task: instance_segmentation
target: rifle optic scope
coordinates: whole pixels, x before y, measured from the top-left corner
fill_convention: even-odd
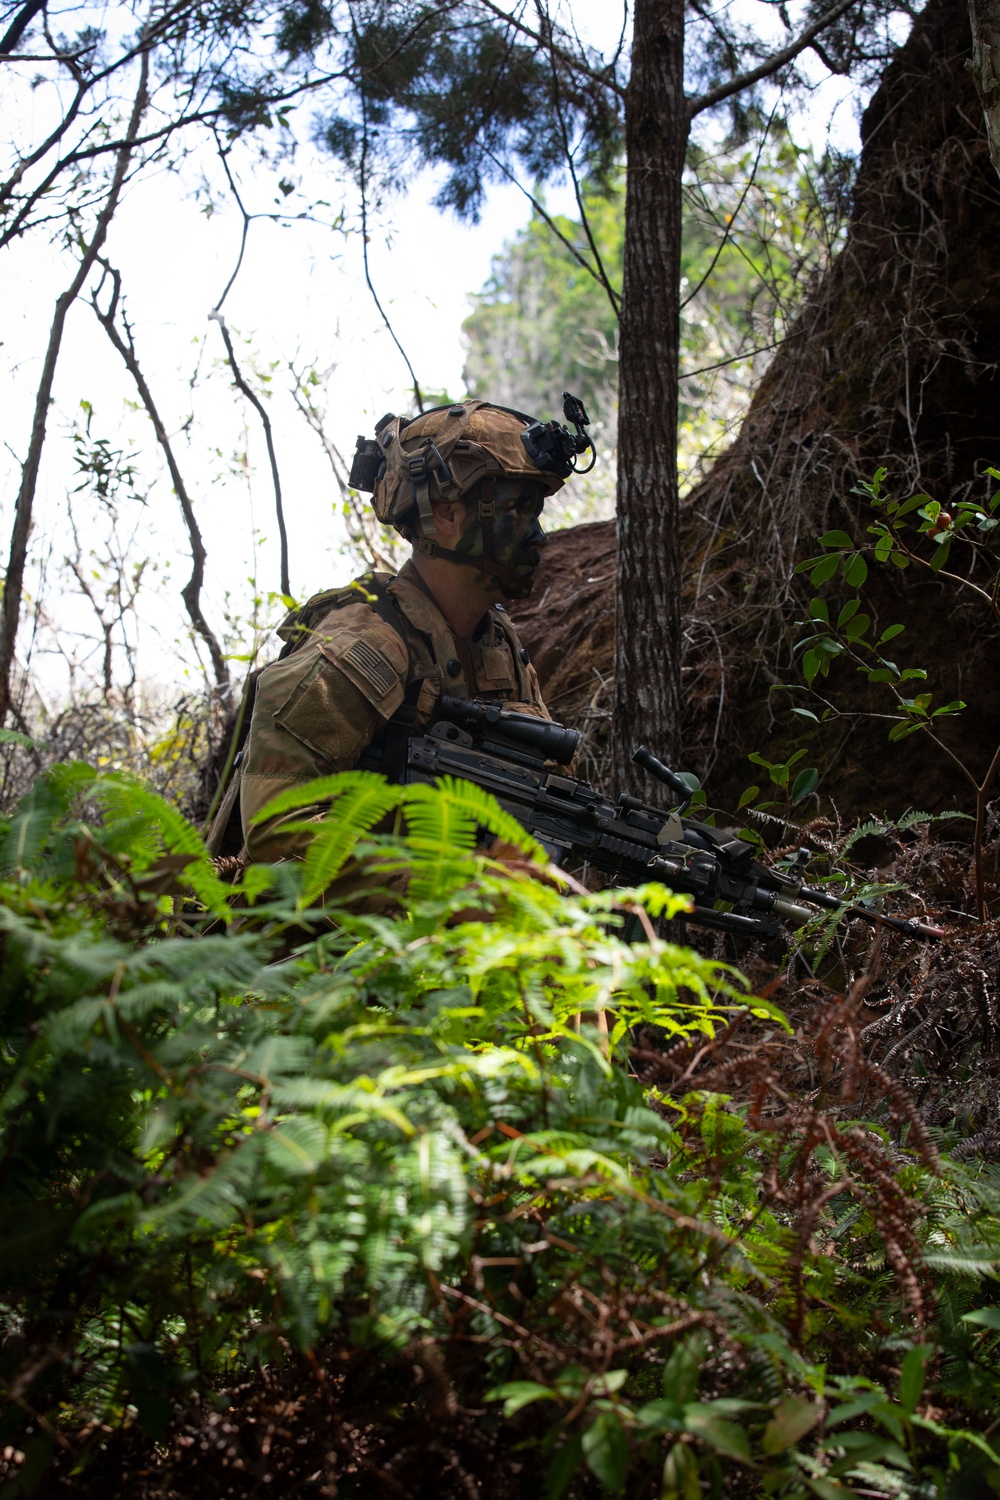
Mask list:
[[[489,734],[491,738],[504,740],[509,744],[533,752],[543,759],[553,760],[562,766],[571,762],[580,740],[580,733],[549,720],[536,718],[530,715],[504,711],[502,706],[442,695],[438,704],[438,712],[447,719],[474,734]]]

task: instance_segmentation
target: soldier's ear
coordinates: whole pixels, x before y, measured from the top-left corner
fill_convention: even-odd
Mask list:
[[[461,501],[453,500],[432,501],[435,523],[439,531],[450,539],[457,540],[467,526],[467,508]]]

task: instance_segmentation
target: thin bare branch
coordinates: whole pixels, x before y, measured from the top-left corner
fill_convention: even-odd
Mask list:
[[[858,0],[837,0],[836,4],[805,30],[792,42],[752,68],[700,96],[688,99],[688,116],[692,119],[775,73],[810,47],[813,40],[855,5]]]
[[[560,98],[560,89],[555,50],[552,40],[553,25],[550,17],[542,5],[542,0],[536,0],[540,28],[548,38],[553,90],[553,106],[560,129],[564,155],[570,175],[580,218],[598,273],[598,279],[606,293],[616,317],[620,314],[621,299],[619,294],[610,281],[592,231],[575,166],[574,155]]]
[[[602,284],[600,275],[581,252],[562,231],[539,199],[530,192],[518,179],[515,175],[489,148],[483,145],[484,152],[507,178],[530,202],[534,211],[556,237],[573,258],[598,284]]]
[[[34,18],[44,7],[46,0],[29,0],[16,16],[3,37],[0,41],[0,60],[9,57]]]
[[[236,386],[250,402],[260,417],[265,437],[273,483],[280,548],[280,585],[282,594],[286,597],[291,596],[287,531],[285,522],[280,477],[274,445],[272,427],[269,416],[262,402],[243,377],[236,356],[230,333],[223,314],[215,308],[208,316],[218,324],[226,349],[228,360]]]
[[[626,88],[618,82],[610,68],[596,69],[590,66],[580,57],[560,46],[554,45],[555,54],[567,68],[590,79],[613,93],[624,102]],[[478,0],[481,7],[533,42],[542,50],[549,50],[549,42],[532,28],[491,0]]]
[[[415,370],[383,307],[371,277],[368,252],[367,199],[367,167],[369,144],[367,100],[363,84],[360,88],[362,112],[362,148],[359,177],[363,263],[366,283],[376,307],[410,374],[415,401],[419,412],[423,412],[425,403]]]
[[[91,297],[91,305],[106,334],[130,373],[165,458],[187,531],[192,555],[192,574],[181,595],[195,631],[204,642],[210,656],[217,688],[223,693],[228,689],[230,681],[229,670],[220,645],[203,613],[200,597],[203,585],[207,555],[192,503],[165,427],[139,362],[131,329],[125,320],[125,336],[120,332],[116,321],[121,288],[120,273],[102,258],[102,264],[112,283],[111,299],[106,312],[100,309],[97,292]]]
[[[76,272],[68,288],[57,299],[42,372],[36,396],[32,430],[17,498],[0,615],[0,726],[5,720],[11,704],[11,672],[19,623],[27,549],[32,526],[33,508],[55,374],[67,315],[99,255],[117,206],[148,99],[149,50],[142,50],[139,81],[126,134],[118,152],[111,185],[89,242],[85,246]]]

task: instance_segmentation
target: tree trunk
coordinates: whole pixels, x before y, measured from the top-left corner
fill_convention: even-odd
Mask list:
[[[676,436],[678,409],[679,306],[681,226],[681,183],[689,117],[683,90],[684,0],[635,0],[632,69],[626,97],[627,188],[625,250],[620,329],[619,448],[617,513],[618,565],[614,725],[614,771],[618,787],[649,792],[647,782],[630,764],[631,752],[642,742],[668,760],[677,754],[680,722],[680,610]]]
[[[1000,0],[968,0],[973,42],[973,55],[969,66],[984,113],[992,163],[1000,175]]]

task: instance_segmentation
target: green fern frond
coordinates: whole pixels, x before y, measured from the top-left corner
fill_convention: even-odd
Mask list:
[[[535,862],[544,864],[545,856],[540,844],[515,818],[504,810],[493,795],[472,783],[450,776],[442,776],[436,781],[437,798],[433,787],[417,785],[406,788],[406,804],[408,824],[415,835],[430,842],[440,839],[448,843],[453,834],[460,834],[464,841],[456,847],[474,848],[476,828],[483,828],[521,851]],[[444,825],[438,823],[432,810],[440,807]],[[465,831],[469,824],[472,829],[471,843]],[[459,815],[453,822],[453,814]]]
[[[65,815],[68,803],[63,788],[49,775],[41,775],[18,805],[0,840],[0,874],[36,870],[40,853],[52,835],[59,820]]]
[[[322,894],[341,871],[355,850],[360,839],[386,817],[403,799],[405,789],[370,773],[346,773],[353,777],[334,798],[306,854],[302,879],[302,904],[307,907]]]
[[[386,785],[385,779],[372,772],[357,770],[351,770],[322,777],[280,793],[255,814],[252,820],[253,825],[257,826],[287,813],[333,801],[346,794],[354,788],[363,786],[372,781]]]
[[[97,780],[90,789],[90,795],[125,824],[140,817],[162,850],[170,854],[191,855],[191,863],[184,868],[183,880],[211,914],[228,922],[231,918],[229,903],[230,889],[215,873],[199,832],[179,811],[146,786],[123,773],[112,773]],[[144,839],[141,852],[133,846],[136,866],[141,869],[149,860],[149,841]]]

